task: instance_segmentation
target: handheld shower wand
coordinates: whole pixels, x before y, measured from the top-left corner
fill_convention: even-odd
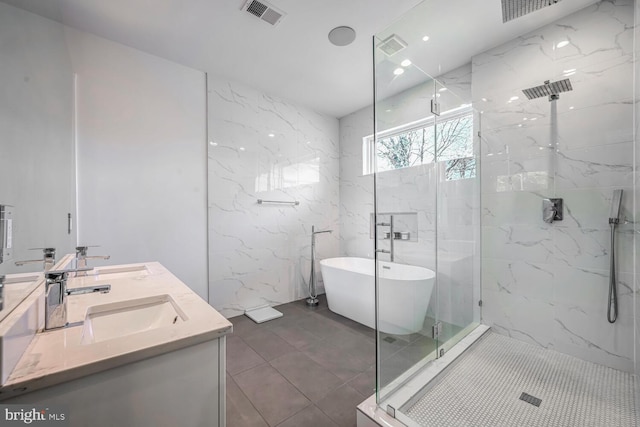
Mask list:
[[[615,229],[619,221],[621,203],[623,190],[619,189],[620,190],[614,190],[613,195],[609,220],[610,230],[611,235],[610,239],[611,243],[610,256],[610,265],[609,288],[608,298],[607,317],[609,323],[613,323],[617,320],[618,314],[617,283],[616,275],[615,248]]]
[[[312,226],[311,256],[311,268],[309,284],[308,286],[309,290],[309,298],[305,301],[308,306],[316,306],[320,303],[317,297],[316,283],[315,264],[315,235],[323,233],[331,233],[332,230],[315,231],[315,226]]]

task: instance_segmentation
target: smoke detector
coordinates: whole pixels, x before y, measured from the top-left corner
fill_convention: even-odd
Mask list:
[[[274,26],[278,25],[285,15],[285,13],[268,3],[264,1],[252,0],[248,0],[241,9],[247,12],[252,15]]]
[[[378,44],[377,47],[388,56],[392,56],[404,49],[409,45],[395,34],[391,35]]]

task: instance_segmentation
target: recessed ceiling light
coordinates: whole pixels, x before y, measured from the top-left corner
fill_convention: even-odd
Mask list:
[[[239,147],[240,152],[241,151],[245,151],[245,148],[243,147]]]
[[[537,117],[534,117],[530,119],[530,121],[534,121],[537,120]]]
[[[271,138],[274,138],[275,136],[275,134],[271,133],[267,135]]]
[[[572,110],[576,107],[573,106],[570,106],[569,109]]]
[[[340,26],[331,30],[328,35],[328,38],[331,43],[337,46],[345,46],[351,44],[355,40],[356,36],[355,30],[353,28],[346,26]]]
[[[400,65],[403,67],[407,67],[411,65],[413,63],[408,59],[406,59],[402,61]]]
[[[571,69],[563,70],[563,73],[575,73],[576,69],[574,68]]]
[[[565,40],[560,42],[555,46],[558,48],[562,48],[568,45],[569,45],[569,41]]]
[[[517,100],[520,98],[517,96],[512,96],[509,100],[509,102],[512,102]]]
[[[404,73],[404,69],[402,68],[396,68],[393,72],[394,75],[398,76]]]
[[[427,41],[429,40],[429,36],[425,36],[421,39],[426,42]]]
[[[483,98],[480,99],[484,102],[487,102],[488,100],[488,99],[483,97]]]
[[[443,87],[439,89],[439,92],[442,92],[447,91],[447,88],[445,87]]]
[[[216,146],[218,145],[219,144],[213,141],[210,141],[210,145],[215,146]]]

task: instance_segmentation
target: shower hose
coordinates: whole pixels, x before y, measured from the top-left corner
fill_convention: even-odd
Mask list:
[[[613,323],[617,320],[618,312],[617,287],[615,265],[615,229],[616,225],[615,222],[610,221],[611,236],[610,263],[609,291],[608,300],[607,318],[609,323]]]

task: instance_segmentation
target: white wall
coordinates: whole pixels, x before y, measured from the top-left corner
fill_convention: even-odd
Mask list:
[[[74,71],[77,75],[78,200],[79,220],[78,244],[100,246],[89,253],[111,255],[110,264],[159,261],[202,297],[207,300],[206,183],[206,94],[204,73],[68,27],[66,33]]]
[[[633,287],[633,225],[623,223],[618,229],[619,317],[615,324],[609,324],[606,317],[610,250],[608,217],[613,189],[625,189],[622,214],[633,219],[633,13],[631,0],[601,2],[473,58],[473,103],[484,111],[482,119],[482,165],[483,321],[499,332],[532,343],[623,370],[632,371],[634,346]],[[521,89],[564,78],[564,70],[576,69],[569,77],[574,91],[563,93],[554,104],[544,98],[528,101]],[[550,225],[543,222],[541,216],[542,200],[546,197],[564,198],[565,220]],[[558,42],[567,39],[572,42],[564,48],[554,48]],[[558,140],[557,152],[549,145]],[[519,96],[518,100],[509,103],[511,96]]]
[[[67,215],[74,212],[72,113],[73,103],[73,81],[70,61],[65,42],[63,25],[0,2],[0,136],[0,204],[13,205],[13,257],[0,265],[0,273],[42,271],[43,264],[28,264],[21,267],[15,266],[14,261],[42,258],[42,251],[29,251],[28,248],[55,247],[59,257],[73,250],[75,239],[67,231]]]
[[[212,305],[227,317],[243,314],[243,310],[265,304],[276,305],[306,297],[310,266],[311,227],[334,230],[333,234],[322,234],[317,237],[317,260],[338,255],[339,238],[338,221],[339,175],[338,119],[322,115],[279,98],[269,96],[244,85],[209,76],[209,140],[216,145],[209,144],[209,280]],[[257,204],[257,199],[299,201],[299,206]],[[321,280],[318,293],[324,292]]]

